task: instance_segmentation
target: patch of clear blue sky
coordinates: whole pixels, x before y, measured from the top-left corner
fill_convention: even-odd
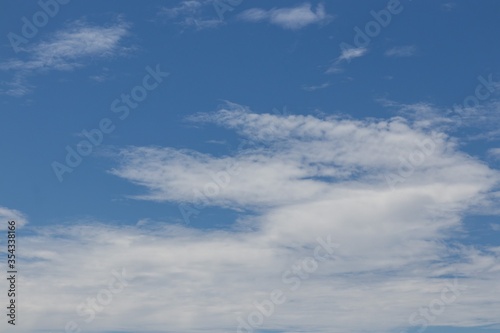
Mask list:
[[[139,194],[143,190],[105,172],[116,165],[115,161],[98,152],[86,158],[62,183],[58,182],[51,168],[52,161],[65,159],[65,145],[75,146],[80,139],[75,135],[85,129],[95,128],[102,117],[114,117],[110,110],[111,101],[141,82],[147,66],[159,65],[171,75],[125,120],[116,122],[117,129],[104,139],[103,148],[118,148],[130,145],[154,145],[193,149],[216,155],[228,154],[240,144],[234,133],[212,126],[192,127],[182,120],[195,112],[214,111],[223,99],[246,105],[255,111],[263,114],[286,106],[291,114],[313,114],[317,109],[327,114],[344,113],[356,118],[393,116],[395,112],[381,106],[375,99],[386,98],[403,103],[429,102],[444,107],[459,103],[476,89],[478,75],[500,77],[500,49],[496,33],[500,30],[499,1],[402,1],[404,10],[370,42],[368,55],[342,65],[344,72],[326,76],[325,71],[340,52],[340,42],[353,44],[354,26],[362,28],[372,18],[369,11],[382,9],[388,1],[346,2],[325,2],[326,12],[337,17],[325,26],[312,25],[297,31],[285,30],[274,25],[246,23],[237,19],[237,14],[251,7],[271,8],[268,1],[245,1],[223,17],[226,24],[217,28],[198,31],[155,19],[159,9],[164,5],[174,6],[175,2],[95,1],[71,1],[29,42],[35,44],[46,39],[72,21],[83,19],[90,23],[100,25],[113,22],[119,14],[130,26],[130,33],[121,45],[136,47],[127,54],[106,59],[83,59],[85,66],[70,72],[54,71],[33,75],[27,79],[35,87],[31,93],[21,98],[1,95],[0,130],[2,169],[0,201],[4,206],[21,210],[28,214],[32,225],[45,225],[91,217],[98,220],[134,224],[140,219],[172,221],[180,218],[176,204],[129,200],[123,196]],[[16,57],[5,36],[10,31],[18,33],[22,24],[20,17],[34,14],[39,8],[36,2],[21,2],[10,0],[1,2],[1,61]],[[194,225],[212,228],[211,221],[231,222],[233,215],[218,209],[205,209],[195,220]],[[417,51],[413,57],[393,58],[383,56],[387,48],[414,45]],[[465,146],[466,152],[479,156],[498,143],[482,141]],[[311,92],[301,89],[305,85],[320,85],[328,81],[331,86]],[[303,3],[299,1],[274,1],[273,6],[280,7]],[[110,80],[99,83],[89,78],[106,72]],[[204,17],[217,19],[217,13],[209,7]],[[9,80],[12,73],[1,71],[2,80]],[[210,144],[209,140],[227,141],[228,145]],[[456,4],[449,11],[443,7],[447,2]],[[463,131],[456,135],[468,135]]]

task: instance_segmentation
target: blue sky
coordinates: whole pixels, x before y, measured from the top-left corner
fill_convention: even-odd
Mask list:
[[[22,274],[18,332],[64,332],[69,321],[90,332],[238,332],[241,317],[254,332],[496,332],[500,331],[499,302],[495,294],[500,276],[499,168],[500,48],[495,41],[500,5],[497,1],[398,1],[332,2],[220,0],[151,1],[91,1],[45,0],[20,3],[12,0],[2,2],[0,72],[0,135],[2,151],[0,217],[18,220],[20,267]],[[100,293],[115,271],[126,270],[128,285],[86,323],[84,301]],[[257,306],[275,289],[287,291],[287,299],[259,324],[248,324]],[[294,291],[283,277],[288,268],[311,257],[318,265]],[[324,263],[313,256],[320,236],[339,245]],[[457,278],[463,286],[449,303],[441,299]],[[428,318],[418,312],[430,304],[445,304]],[[2,329],[15,331],[3,321]]]

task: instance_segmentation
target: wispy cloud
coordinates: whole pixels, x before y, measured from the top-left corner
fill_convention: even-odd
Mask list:
[[[338,59],[338,61],[348,61],[348,62],[352,59],[360,57],[366,54],[368,50],[365,48],[353,48],[349,49],[345,49],[341,54]]]
[[[227,141],[223,140],[207,140],[209,141],[205,141],[210,144],[221,145],[226,145],[228,144]]]
[[[193,15],[199,13],[201,8],[206,1],[187,0],[185,1],[181,1],[177,6],[173,7],[163,7],[160,12],[160,14],[167,18],[176,18],[183,15],[189,14]]]
[[[164,21],[173,22],[187,28],[194,28],[198,30],[217,27],[224,23],[222,20],[217,19],[214,17],[215,13],[212,0],[185,0],[180,2],[177,6],[171,7],[163,7],[158,14],[158,18]],[[211,14],[207,14],[208,11]]]
[[[330,86],[330,84],[329,82],[325,82],[325,83],[318,85],[303,85],[302,88],[303,90],[311,92],[313,91],[320,90],[326,88]]]
[[[417,50],[416,46],[412,45],[408,45],[410,46],[404,46],[394,47],[390,49],[388,49],[385,53],[386,56],[391,57],[409,57],[414,56]]]
[[[110,73],[109,68],[106,67],[105,66],[99,74],[92,75],[88,78],[99,83],[104,82],[112,79],[115,77],[111,74]]]
[[[0,94],[8,95],[15,97],[21,97],[29,93],[29,92],[35,87],[25,80],[26,74],[21,72],[14,74],[13,78],[9,81],[4,81],[0,82]]]
[[[27,217],[21,212],[17,210],[4,207],[0,207],[0,221],[2,221],[0,224],[0,230],[6,230],[7,228],[7,221],[12,220],[16,221],[16,227],[20,227],[24,226],[27,222]]]
[[[310,3],[305,3],[296,7],[284,8],[275,8],[268,10],[257,8],[248,9],[239,15],[240,19],[251,22],[257,22],[266,21],[270,23],[281,27],[285,29],[294,30],[301,29],[309,25],[313,24],[328,23],[333,17],[327,14],[323,4],[318,4],[314,10]]]
[[[411,121],[414,126],[420,128],[438,128],[442,129],[445,128],[449,129],[451,127],[456,126],[455,120],[449,116],[447,110],[443,108],[440,108],[430,103],[424,102],[420,102],[409,104],[401,103],[387,99],[382,98],[375,100],[383,106],[389,108],[393,108],[398,115],[402,116],[409,121]]]
[[[500,159],[500,148],[492,148],[488,150],[488,155],[490,155],[492,157],[496,159]]]
[[[106,27],[92,26],[79,21],[72,24],[70,28],[64,31],[57,32],[49,41],[41,42],[29,50],[30,58],[26,60],[13,59],[0,64],[0,69],[7,70],[70,70],[83,65],[80,60],[87,57],[105,57],[115,55],[117,51],[122,50],[119,46],[119,42],[127,33],[127,25],[122,23],[112,26]]]
[[[25,94],[30,90],[30,86],[26,81],[26,77],[37,72],[46,72],[55,70],[64,71],[68,71],[85,65],[87,60],[91,58],[108,57],[127,51],[127,48],[120,45],[121,40],[128,34],[128,24],[121,22],[113,25],[105,26],[100,26],[92,25],[82,21],[77,21],[72,23],[65,29],[56,33],[47,40],[39,43],[24,51],[24,57],[7,60],[0,63],[0,70],[14,72],[14,78],[9,82],[2,83],[9,88],[1,90],[3,93],[15,96],[20,96]]]
[[[400,115],[413,122],[414,125],[420,128],[440,128],[441,130],[454,131],[460,128],[466,128],[468,134],[461,139],[467,140],[486,140],[491,141],[500,139],[500,118],[498,115],[500,111],[500,88],[497,82],[493,82],[490,88],[493,90],[489,98],[473,106],[466,106],[464,103],[451,106],[441,106],[426,102],[411,103],[409,104],[400,103],[386,99],[376,100],[384,106],[393,108]],[[467,101],[472,95],[463,98]]]
[[[350,48],[342,49],[342,51],[340,55],[337,59],[335,59],[332,65],[327,69],[326,73],[329,74],[341,72],[342,70],[341,64],[344,62],[348,62],[348,63],[353,59],[361,57],[368,53],[368,49],[363,47],[358,47],[360,48]]]
[[[443,3],[441,6],[441,8],[445,11],[449,11],[453,10],[456,6],[456,3],[452,2],[446,2],[448,3]]]

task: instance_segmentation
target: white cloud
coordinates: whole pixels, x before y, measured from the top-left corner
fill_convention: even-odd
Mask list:
[[[343,50],[341,54],[338,59],[340,61],[349,61],[355,58],[357,58],[363,56],[367,53],[367,49],[365,48],[353,48],[351,49],[347,49]]]
[[[105,67],[104,67],[99,74],[89,76],[89,79],[100,83],[103,82],[113,79],[114,79],[114,75],[110,74],[109,68]]]
[[[302,88],[303,90],[311,92],[313,91],[320,90],[326,88],[330,86],[330,83],[328,82],[324,82],[323,84],[317,85],[303,85]]]
[[[167,18],[175,18],[181,15],[198,13],[203,5],[203,1],[188,0],[186,1],[181,1],[178,6],[174,7],[168,7],[170,8],[165,7],[161,9],[160,13]]]
[[[8,95],[15,97],[21,97],[29,93],[33,88],[33,86],[27,82],[26,83],[25,75],[21,73],[16,73],[11,81],[4,81],[0,83],[4,88],[0,88],[0,94]]]
[[[247,21],[254,22],[267,21],[272,24],[279,26],[285,29],[294,30],[301,29],[312,24],[325,23],[331,20],[332,16],[327,14],[323,4],[318,4],[314,11],[312,8],[310,3],[305,3],[295,7],[266,10],[258,8],[254,8],[246,10],[239,15],[240,19]]]
[[[494,92],[489,100],[483,102],[479,105],[471,107],[456,106],[454,110],[453,110],[456,117],[460,119],[459,125],[475,130],[468,138],[472,140],[483,140],[492,141],[500,139],[500,117],[498,116],[500,109],[500,86],[496,83]]]
[[[209,140],[205,142],[207,143],[217,145],[226,145],[228,144],[227,141],[223,140]]]
[[[127,33],[127,25],[123,23],[108,27],[103,27],[87,25],[81,22],[74,22],[70,28],[64,31],[57,32],[50,40],[38,43],[30,51],[31,59],[26,61],[15,59],[0,64],[0,68],[4,70],[70,70],[82,65],[78,61],[86,57],[101,57],[112,56],[118,51],[124,49],[119,47],[119,42]]]
[[[385,53],[386,56],[391,57],[409,57],[414,56],[417,50],[416,46],[412,45],[408,45],[410,46],[405,46],[395,47],[388,49]]]
[[[50,38],[35,45],[30,48],[25,50],[26,55],[24,58],[12,59],[0,63],[0,70],[7,71],[14,71],[14,77],[11,82],[3,82],[8,88],[1,91],[5,94],[16,96],[21,96],[29,92],[30,86],[26,81],[26,77],[36,72],[44,72],[54,70],[68,71],[85,65],[85,61],[89,58],[106,57],[110,57],[128,50],[119,44],[128,33],[128,25],[122,22],[108,26],[100,26],[90,25],[82,21],[75,21],[67,29],[57,32]]]
[[[492,90],[488,98],[480,100],[473,95],[464,96],[463,100],[451,107],[438,106],[428,102],[421,102],[410,104],[406,104],[400,103],[386,99],[377,99],[381,104],[395,109],[397,113],[412,121],[414,125],[420,128],[440,128],[441,130],[452,131],[462,128],[467,128],[467,135],[461,139],[472,140],[486,140],[490,141],[497,140],[500,136],[500,117],[498,117],[500,110],[500,87],[497,81],[492,81],[493,83],[488,87]],[[474,99],[478,102],[473,105],[466,104]],[[476,91],[482,86],[478,85],[475,90]]]
[[[158,14],[159,18],[166,21],[172,21],[184,27],[191,27],[199,30],[218,27],[224,23],[223,21],[203,14],[208,10],[210,10],[214,16],[216,12],[213,6],[213,1],[209,0],[184,0],[174,7],[163,7]]]
[[[317,180],[317,177],[329,177],[330,181],[349,184],[353,177],[357,179],[383,180],[387,170],[396,170],[399,166],[399,156],[412,151],[422,142],[431,137],[430,133],[413,131],[407,123],[400,118],[376,123],[335,119],[323,120],[308,116],[296,116],[282,117],[266,114],[259,116],[249,112],[238,105],[212,114],[201,114],[190,119],[197,121],[212,122],[236,130],[247,139],[258,144],[258,148],[244,150],[238,155],[218,158],[196,152],[166,148],[133,148],[122,151],[123,165],[112,173],[147,187],[152,191],[140,198],[161,201],[190,201],[193,197],[192,189],[211,181],[211,174],[226,169],[228,165],[237,166],[244,176],[234,177],[230,186],[209,198],[217,205],[241,206],[252,205],[280,205],[300,201],[327,193],[331,183]],[[437,155],[428,157],[423,168],[416,171],[412,178],[419,182],[428,175],[429,169],[438,165],[457,170],[457,162],[467,168],[469,164],[466,158],[459,162],[457,153],[453,161],[446,156]],[[439,151],[453,149],[453,142],[447,142],[445,137],[434,134],[432,137]],[[449,171],[437,169],[433,172],[432,181],[439,171],[446,178]],[[384,173],[374,172],[383,169]],[[274,185],[267,188],[270,183]]]
[[[273,289],[282,289],[288,299],[261,325],[263,330],[328,333],[347,332],[388,331],[410,326],[408,318],[421,307],[440,297],[449,275],[460,276],[460,284],[469,288],[431,324],[465,327],[498,324],[499,299],[491,293],[500,279],[500,248],[478,249],[470,245],[461,245],[455,235],[463,230],[462,217],[499,183],[500,175],[479,161],[459,151],[454,141],[445,134],[415,128],[401,117],[385,120],[358,120],[329,117],[321,119],[311,116],[258,114],[237,104],[229,104],[218,112],[193,116],[190,121],[213,123],[234,130],[251,143],[228,157],[166,147],[131,147],[122,150],[114,174],[145,189],[138,199],[194,204],[193,188],[202,190],[218,176],[220,180],[228,164],[238,169],[216,192],[204,199],[206,205],[248,210],[250,215],[241,214],[230,230],[204,231],[143,219],[134,227],[115,226],[84,222],[65,226],[36,229],[22,239],[24,257],[22,292],[25,298],[20,333],[62,330],[68,320],[83,321],[74,311],[78,305],[104,288],[112,270],[124,268],[131,284],[88,324],[83,323],[81,328],[89,332],[110,331],[122,329],[145,332],[236,332],[239,316],[244,318],[255,309],[253,302],[266,300]],[[298,261],[312,255],[317,237],[329,236],[341,246],[334,251],[336,259],[324,262],[294,291],[290,290],[292,282],[282,281],[282,274]],[[392,190],[387,186],[384,175],[399,168],[400,158],[415,150],[421,141],[433,137],[435,149],[404,183]],[[0,289],[5,290],[6,281],[0,280]]]
[[[360,48],[348,48],[342,49],[342,51],[340,55],[334,62],[327,70],[326,73],[328,74],[337,73],[342,71],[341,64],[344,62],[348,62],[348,63],[353,59],[361,57],[365,55],[368,51],[368,49],[363,47],[358,47]]]
[[[88,78],[92,80],[100,83],[105,81],[109,79],[109,77],[107,75],[103,74],[99,75],[93,75]]]
[[[395,109],[398,115],[400,115],[412,122],[413,126],[420,128],[438,128],[442,129],[445,128],[449,129],[449,127],[455,126],[455,120],[450,116],[449,112],[445,109],[440,108],[430,103],[424,102],[419,102],[411,104],[398,103],[398,102],[383,98],[377,99],[377,100],[382,106]]]
[[[443,3],[441,6],[441,8],[445,11],[449,11],[453,10],[456,6],[456,3],[450,2],[446,3]]]
[[[23,280],[18,283],[24,295],[23,316],[17,329],[21,333],[63,330],[67,321],[76,321],[85,332],[116,331],[124,327],[131,332],[236,332],[238,316],[245,317],[255,309],[252,302],[265,300],[273,289],[279,288],[285,292],[288,301],[276,307],[276,312],[264,321],[263,328],[293,332],[304,331],[327,332],[362,332],[370,329],[384,331],[407,324],[407,316],[440,295],[447,279],[437,277],[457,268],[465,276],[460,283],[474,290],[464,294],[435,323],[442,325],[469,325],[494,323],[499,319],[494,310],[500,302],[489,293],[498,279],[498,259],[481,252],[464,250],[459,252],[469,263],[445,265],[435,263],[438,258],[447,254],[445,248],[431,242],[422,242],[419,234],[426,228],[408,220],[408,229],[392,230],[383,220],[395,213],[394,208],[376,209],[384,200],[377,201],[365,208],[375,226],[371,227],[367,220],[362,226],[356,218],[350,227],[346,219],[359,214],[346,214],[350,210],[359,208],[376,197],[366,192],[357,206],[354,197],[299,207],[290,211],[282,210],[274,218],[278,222],[302,212],[288,223],[310,224],[314,229],[328,220],[322,214],[335,212],[344,204],[350,204],[334,215],[340,224],[336,228],[332,222],[321,229],[336,229],[348,239],[341,240],[336,260],[320,263],[318,270],[305,279],[296,291],[289,290],[293,284],[281,282],[281,275],[295,263],[312,254],[308,246],[315,244],[309,234],[289,239],[286,230],[270,220],[257,232],[201,232],[176,226],[155,224],[148,227],[114,227],[97,224],[43,228],[23,238]],[[123,292],[115,296],[89,325],[75,312],[77,307],[106,287],[113,270],[121,271],[122,266],[129,284]],[[485,272],[479,277],[471,272],[480,269]],[[411,238],[412,226],[418,234]],[[479,318],[476,311],[478,307],[483,309]],[[359,313],[363,313],[363,321],[359,321]],[[48,308],[47,297],[53,301]],[[0,286],[5,288],[6,284],[2,279]],[[321,218],[305,220],[308,216]],[[330,202],[334,207],[326,208]],[[492,305],[483,308],[484,303]]]
[[[488,150],[488,154],[492,157],[496,159],[500,159],[500,148],[492,148]]]
[[[9,221],[14,220],[16,223],[16,227],[23,227],[27,222],[27,217],[21,212],[17,210],[4,207],[0,207],[0,221],[2,221],[0,225],[0,230],[6,230],[7,228],[7,221]]]

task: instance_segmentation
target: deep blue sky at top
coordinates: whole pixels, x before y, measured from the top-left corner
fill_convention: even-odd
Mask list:
[[[239,141],[233,133],[211,126],[193,126],[183,118],[195,113],[213,111],[225,100],[249,106],[256,113],[269,113],[285,108],[290,114],[346,114],[356,118],[370,117],[385,118],[397,115],[377,101],[385,99],[406,103],[426,102],[445,107],[461,103],[465,97],[474,93],[478,75],[500,77],[500,47],[498,41],[500,1],[475,1],[402,1],[403,10],[370,41],[368,54],[342,65],[342,73],[324,74],[339,55],[341,42],[353,44],[355,26],[363,28],[372,18],[370,11],[383,9],[388,1],[325,1],[326,12],[334,17],[329,24],[311,25],[299,30],[289,30],[267,23],[259,24],[238,20],[238,13],[252,7],[270,8],[292,6],[301,2],[289,1],[245,1],[223,15],[224,24],[211,29],[198,29],[182,26],[157,15],[161,8],[175,2],[153,1],[72,1],[61,7],[59,13],[28,43],[37,44],[77,19],[102,26],[121,20],[131,27],[122,44],[130,49],[112,57],[89,59],[85,65],[71,71],[52,71],[30,75],[27,80],[33,89],[23,97],[0,96],[1,187],[0,198],[2,205],[26,212],[32,225],[70,222],[86,218],[135,224],[139,219],[180,220],[176,204],[147,202],[128,199],[123,195],[141,194],[141,189],[105,172],[116,165],[106,151],[130,145],[143,146],[153,145],[193,149],[216,155],[228,154],[237,148]],[[104,138],[104,144],[60,183],[52,171],[51,162],[64,160],[66,145],[75,146],[81,139],[78,135],[82,130],[95,128],[103,117],[113,118],[117,130]],[[171,74],[126,120],[120,122],[110,110],[111,102],[141,82],[147,66],[157,66]],[[36,1],[22,2],[10,0],[0,3],[0,48],[1,62],[17,57],[6,36],[9,32],[20,33],[23,16],[29,17],[40,9]],[[483,156],[486,149],[495,147],[496,141],[472,142],[464,148],[473,155]],[[213,216],[232,214],[216,209],[208,209],[193,222],[202,227],[210,226]],[[383,54],[390,48],[415,45],[415,53],[410,57],[388,57]],[[219,19],[215,8],[209,7],[202,12],[205,19]],[[0,71],[1,80],[10,81],[12,72]],[[329,85],[325,88],[309,91],[303,87]],[[105,76],[104,82],[92,80],[96,76]],[[213,144],[210,140],[225,141],[225,144]]]

